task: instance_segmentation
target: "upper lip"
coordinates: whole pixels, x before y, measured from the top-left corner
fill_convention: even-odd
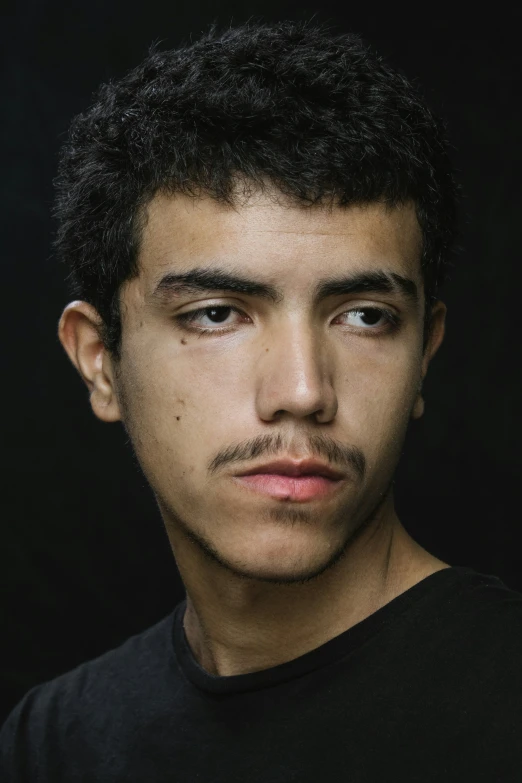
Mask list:
[[[276,474],[296,477],[304,475],[317,475],[336,480],[343,478],[345,474],[316,459],[304,459],[300,460],[284,459],[280,459],[258,465],[241,472],[235,475],[243,476],[257,474]]]

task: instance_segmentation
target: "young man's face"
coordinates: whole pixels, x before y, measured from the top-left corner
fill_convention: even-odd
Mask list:
[[[93,380],[91,400],[96,414],[109,421],[122,417],[144,472],[155,493],[172,540],[189,540],[235,572],[263,579],[288,582],[314,576],[333,564],[354,534],[385,502],[410,417],[421,414],[420,382],[443,335],[444,306],[435,307],[431,342],[423,353],[423,288],[420,266],[421,234],[412,205],[390,210],[378,204],[363,207],[303,208],[260,195],[233,209],[206,197],[196,199],[180,196],[156,196],[149,208],[140,251],[140,275],[122,287],[122,355],[117,367],[105,354],[99,368],[111,381],[97,390]],[[313,476],[274,476],[311,458],[331,468],[336,475],[320,476],[321,468],[311,465]],[[251,289],[235,282],[229,291],[227,276],[251,283]],[[268,475],[242,476],[253,469],[266,470]],[[267,467],[267,463],[287,459],[291,464]]]

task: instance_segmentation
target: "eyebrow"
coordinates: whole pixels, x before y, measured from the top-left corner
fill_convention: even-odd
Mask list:
[[[213,268],[196,268],[188,272],[177,274],[169,273],[162,277],[152,293],[152,299],[165,301],[171,298],[216,291],[224,291],[232,293],[238,293],[268,300],[276,304],[283,300],[283,293],[272,285],[235,275],[225,270]],[[396,273],[381,270],[353,274],[345,276],[325,278],[316,285],[314,295],[317,303],[329,297],[363,293],[381,293],[401,295],[413,304],[417,304],[419,299],[417,285],[413,280]]]

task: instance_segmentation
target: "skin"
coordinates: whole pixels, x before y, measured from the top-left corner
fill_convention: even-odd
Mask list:
[[[439,300],[433,305],[429,338],[423,350],[423,285],[420,263],[421,233],[412,204],[391,209],[379,204],[346,207],[301,207],[269,192],[254,194],[232,208],[205,197],[157,195],[149,205],[140,248],[139,275],[122,286],[122,351],[117,362],[100,340],[100,317],[91,305],[76,300],[67,306],[59,322],[59,339],[87,385],[93,412],[105,422],[122,420],[156,497],[187,594],[184,628],[195,658],[209,673],[225,676],[260,670],[294,659],[345,631],[430,574],[448,566],[421,548],[407,533],[395,514],[391,484],[409,420],[423,415],[422,381],[444,335],[445,306]],[[345,477],[331,494],[304,502],[268,497],[238,485],[233,477],[240,471],[283,456],[298,459],[316,457],[343,471]],[[277,287],[278,301],[226,290],[154,292],[165,274],[180,274],[199,267],[219,269]],[[318,303],[314,288],[324,278],[383,271],[413,280],[420,294],[416,304],[398,290],[331,295]],[[369,327],[360,317],[360,307],[388,309],[401,320],[395,329],[383,318]],[[185,312],[213,306],[232,307],[222,322],[212,320],[209,309],[187,325],[176,319]],[[351,456],[355,450],[365,458],[365,474],[358,472]],[[254,457],[249,446],[260,436],[262,446]],[[231,460],[230,447],[240,447]],[[220,456],[219,468],[209,467]]]

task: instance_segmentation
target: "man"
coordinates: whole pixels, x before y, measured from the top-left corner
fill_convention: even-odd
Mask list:
[[[70,265],[75,300],[66,307],[59,324],[60,341],[88,387],[94,414],[106,422],[122,421],[159,505],[187,596],[165,620],[98,659],[31,691],[10,716],[2,732],[3,781],[250,781],[516,781],[522,776],[520,671],[522,598],[494,578],[439,561],[410,538],[394,512],[392,482],[408,423],[423,414],[422,382],[444,335],[445,307],[437,296],[455,231],[455,190],[443,130],[411,86],[352,36],[334,37],[317,26],[290,24],[247,26],[205,36],[186,49],[153,54],[120,82],[103,87],[94,106],[75,120],[61,162],[57,201],[59,255]]]

